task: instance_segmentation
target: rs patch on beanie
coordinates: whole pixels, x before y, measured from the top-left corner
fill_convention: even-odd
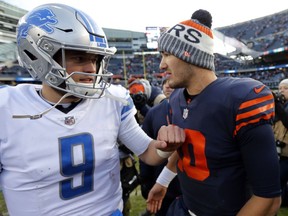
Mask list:
[[[187,20],[175,25],[161,35],[158,41],[158,49],[160,52],[163,51],[171,54],[186,62],[190,63],[197,66],[215,71],[214,60],[214,48],[213,33],[211,29],[212,22],[212,18],[209,12],[204,10],[199,10],[194,12],[190,20]]]

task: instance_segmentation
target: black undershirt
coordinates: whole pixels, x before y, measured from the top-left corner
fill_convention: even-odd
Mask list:
[[[55,107],[56,108],[60,111],[66,114],[75,108],[82,100],[75,102],[71,102],[71,104],[67,107],[65,107],[60,104]]]
[[[79,101],[75,102],[71,102],[70,105],[64,107],[64,106],[60,104],[54,107],[57,109],[62,112],[66,114],[75,108],[82,100],[81,98]],[[55,104],[52,104],[48,101],[44,99],[42,95],[41,96],[40,91],[37,91],[38,95],[52,106]]]
[[[186,101],[188,105],[193,99],[197,97],[197,95],[189,95],[188,91],[186,90],[188,89],[184,89],[184,96],[186,100]]]

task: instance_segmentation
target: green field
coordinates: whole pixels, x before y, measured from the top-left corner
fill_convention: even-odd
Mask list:
[[[140,213],[144,211],[146,206],[144,199],[142,198],[140,188],[136,188],[136,190],[132,193],[130,198],[131,202],[131,209],[130,216],[140,216]],[[281,208],[278,213],[277,216],[288,216],[288,208]]]
[[[131,208],[130,215],[128,216],[140,216],[140,215],[144,210],[145,212],[146,205],[145,201],[142,196],[141,193],[140,186],[139,186],[131,193],[130,197],[131,203]],[[277,216],[288,216],[288,208],[280,208],[278,213]],[[139,163],[136,157],[137,162],[138,170],[139,168]]]
[[[146,203],[145,205],[145,200],[142,198],[140,188],[138,187],[131,193],[130,197],[131,203],[131,207],[130,216],[140,216],[140,215],[144,210],[145,212]],[[0,216],[8,216],[7,211],[4,200],[1,192],[0,195]],[[288,214],[288,208],[281,208],[277,216],[287,216]]]
[[[146,205],[144,199],[142,198],[140,189],[138,186],[131,194],[131,205],[133,206],[130,213],[130,216],[139,216],[139,214],[145,210]],[[2,194],[0,191],[0,216],[8,216],[6,205]]]

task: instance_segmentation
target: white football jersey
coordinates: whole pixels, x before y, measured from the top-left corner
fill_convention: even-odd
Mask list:
[[[39,119],[19,118],[12,118],[13,115],[36,115],[52,106],[42,99],[36,91],[39,85],[23,84],[14,87],[10,86],[0,88],[0,159],[2,170],[0,177],[1,185],[10,216],[78,216],[82,215],[89,216],[109,216],[117,209],[122,210],[122,192],[120,178],[119,151],[117,145],[117,137],[137,155],[143,153],[151,141],[137,124],[134,117],[136,110],[127,90],[121,86],[111,85],[107,91],[118,97],[126,99],[129,103],[126,105],[116,100],[105,97],[98,99],[85,99],[72,110],[66,114],[54,108]]]

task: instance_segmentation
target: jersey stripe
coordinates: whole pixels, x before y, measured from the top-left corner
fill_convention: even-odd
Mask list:
[[[260,122],[262,120],[266,120],[266,121],[271,119],[275,116],[275,112],[274,110],[275,106],[274,103],[273,96],[274,95],[270,94],[269,95],[244,102],[240,105],[239,110],[239,114],[237,114],[236,119],[236,126],[234,132],[234,136],[236,136],[239,131],[242,127]]]
[[[261,107],[259,107],[253,110],[240,114],[237,115],[236,120],[237,121],[242,120],[240,119],[248,118],[252,116],[254,116],[258,114],[266,111],[267,110],[273,109],[274,107],[273,103],[272,103],[265,105]]]
[[[269,95],[259,98],[258,98],[248,101],[245,102],[240,105],[239,109],[243,109],[257,104],[273,99],[273,95],[269,94]]]

